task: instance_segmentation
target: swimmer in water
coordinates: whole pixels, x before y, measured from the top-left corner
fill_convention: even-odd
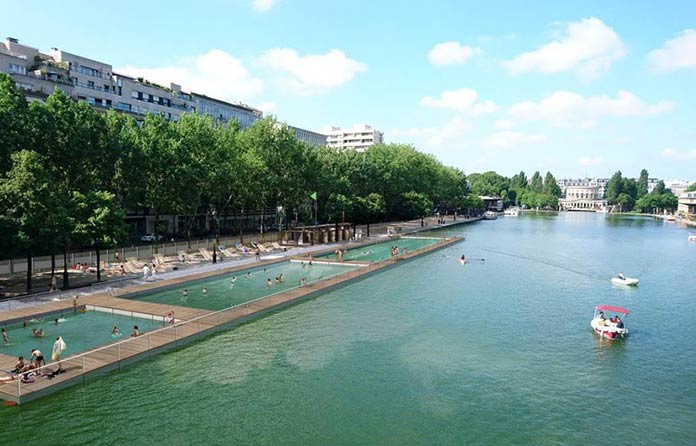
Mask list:
[[[230,280],[231,285],[232,284],[235,284],[237,279],[234,275]]]
[[[117,326],[115,325],[112,330],[112,336],[121,336],[122,334],[119,330]]]
[[[251,272],[247,272],[245,276],[246,280],[247,279],[251,278]]]
[[[268,278],[267,281],[267,287],[270,288],[271,288],[273,284],[270,278]]]
[[[184,289],[182,293],[184,297],[185,296],[188,296],[189,291],[187,290],[189,289]]]
[[[207,287],[204,287],[202,290],[202,294],[206,295],[208,294],[208,290]]]

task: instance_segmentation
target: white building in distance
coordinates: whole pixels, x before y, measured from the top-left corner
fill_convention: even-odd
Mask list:
[[[665,182],[665,187],[671,190],[673,194],[678,197],[685,193],[687,188],[693,183],[689,181],[676,179],[674,180]]]
[[[351,129],[344,130],[340,127],[332,127],[327,139],[327,147],[337,149],[353,149],[360,152],[364,151],[369,147],[375,144],[380,144],[384,142],[384,133],[375,129],[369,125],[364,124],[355,126]]]

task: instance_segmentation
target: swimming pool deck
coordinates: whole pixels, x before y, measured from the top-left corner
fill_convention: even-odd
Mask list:
[[[138,337],[132,337],[61,360],[61,367],[65,372],[50,379],[40,376],[30,383],[14,381],[0,383],[0,399],[17,403],[25,403],[132,363],[191,342],[217,330],[222,330],[311,297],[330,289],[345,284],[408,260],[462,241],[460,237],[452,237],[395,258],[365,264],[349,271],[276,294],[269,295],[229,308],[218,311],[213,311],[120,298],[121,295],[153,290],[235,271],[288,260],[288,258],[274,259],[248,265],[239,265],[161,281],[141,284],[127,289],[79,297],[79,305],[91,309],[97,307],[102,311],[113,311],[143,317],[162,317],[172,311],[177,323],[145,333]],[[14,322],[39,315],[73,311],[72,301],[65,300],[0,313],[0,322]],[[0,370],[10,370],[18,360],[13,357],[0,354]],[[58,368],[56,363],[50,363],[41,370],[47,373]],[[375,243],[371,241],[354,247],[368,246]],[[331,252],[332,248],[314,253]]]

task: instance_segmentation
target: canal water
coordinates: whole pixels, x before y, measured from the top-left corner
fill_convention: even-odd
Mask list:
[[[383,445],[593,445],[604,443],[635,445],[691,445],[696,437],[696,244],[687,243],[688,230],[646,218],[566,213],[531,215],[487,221],[434,232],[438,235],[466,235],[466,241],[416,259],[263,318],[101,378],[19,407],[0,407],[0,444],[45,445],[146,444]],[[628,307],[629,338],[619,341],[601,340],[588,328],[594,306],[601,303]],[[609,279],[620,271],[642,280],[637,288],[615,287]],[[463,265],[457,261],[463,252],[473,261]]]

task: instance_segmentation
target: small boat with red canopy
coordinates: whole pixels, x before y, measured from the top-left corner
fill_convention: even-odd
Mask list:
[[[594,315],[590,325],[596,333],[605,338],[613,340],[623,338],[628,334],[628,330],[625,326],[624,320],[629,313],[629,310],[621,307],[608,305],[599,305],[595,307]]]

